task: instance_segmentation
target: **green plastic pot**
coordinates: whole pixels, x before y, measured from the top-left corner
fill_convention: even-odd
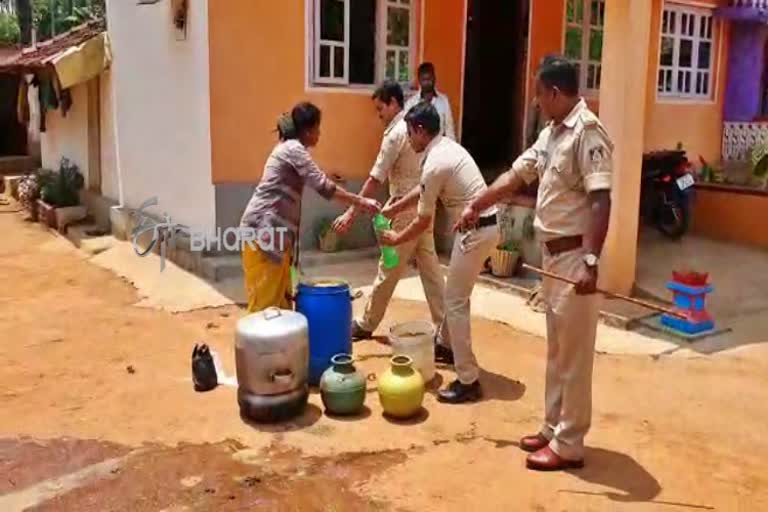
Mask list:
[[[331,358],[332,365],[322,375],[320,381],[321,398],[327,413],[342,416],[359,414],[363,409],[366,393],[366,379],[356,371],[353,357],[348,354],[337,354]]]

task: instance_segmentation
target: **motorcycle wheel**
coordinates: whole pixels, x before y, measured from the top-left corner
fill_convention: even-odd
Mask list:
[[[671,202],[666,204],[661,205],[658,213],[656,217],[656,227],[662,234],[671,239],[676,240],[681,238],[688,230],[690,216],[689,207],[677,202]]]

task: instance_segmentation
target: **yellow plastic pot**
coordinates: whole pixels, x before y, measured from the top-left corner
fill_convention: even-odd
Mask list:
[[[385,414],[393,418],[404,419],[410,418],[418,414],[421,409],[425,391],[425,383],[420,373],[413,368],[413,361],[410,357],[403,355],[396,355],[390,359],[391,367],[378,378],[378,392],[381,404]]]

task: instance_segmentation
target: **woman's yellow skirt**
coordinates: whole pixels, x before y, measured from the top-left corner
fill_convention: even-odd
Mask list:
[[[281,262],[277,263],[271,259],[258,247],[251,248],[249,244],[245,244],[242,253],[242,261],[245,278],[245,285],[248,297],[248,312],[253,313],[272,307],[277,307],[283,309],[292,309],[290,268],[291,262],[290,251],[286,251]]]

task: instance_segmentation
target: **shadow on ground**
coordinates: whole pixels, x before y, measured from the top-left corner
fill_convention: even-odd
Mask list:
[[[612,489],[602,492],[584,491],[569,489],[559,489],[563,493],[602,496],[612,501],[620,503],[651,503],[659,505],[689,509],[714,510],[714,507],[698,504],[657,500],[662,488],[658,480],[631,456],[614,451],[600,448],[588,448],[586,455],[587,464],[584,469],[568,471],[575,477],[589,484],[598,485]]]

